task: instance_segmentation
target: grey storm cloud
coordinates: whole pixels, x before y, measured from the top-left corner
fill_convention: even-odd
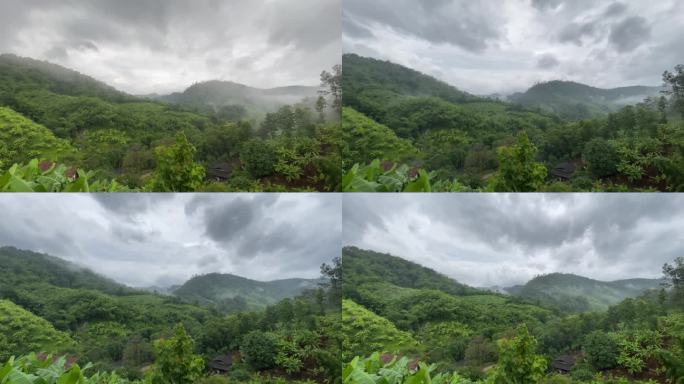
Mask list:
[[[296,277],[314,278],[319,276],[319,266],[339,255],[341,242],[341,196],[334,194],[105,194],[82,195],[0,195],[0,210],[4,211],[0,224],[0,244],[51,254],[90,268],[103,275],[132,286],[144,286],[178,284],[197,274],[216,272],[234,274],[260,280],[268,280]]]
[[[597,194],[529,195],[504,194],[488,195],[452,195],[408,196],[395,195],[380,203],[377,197],[366,195],[344,196],[344,243],[405,257],[448,274],[457,279],[476,286],[521,284],[539,273],[561,272],[578,274],[597,279],[608,280],[635,277],[659,277],[662,266],[684,252],[684,237],[678,229],[684,224],[684,197],[676,195],[601,195]]]
[[[347,0],[343,3],[345,18],[349,18],[344,25],[352,27],[351,33],[358,35],[360,31],[366,31],[361,33],[368,35],[368,28],[359,25],[355,20],[359,20],[366,23],[383,25],[393,29],[398,33],[410,35],[436,43],[450,44],[471,51],[481,51],[485,49],[490,41],[499,38],[502,33],[497,20],[496,4],[485,2],[438,0],[425,1],[403,0],[378,0],[371,2],[363,0]]]
[[[556,67],[560,65],[560,61],[552,54],[543,54],[538,57],[537,63],[537,67],[543,69],[548,69]]]
[[[339,63],[341,47],[340,39],[341,27],[340,16],[341,0],[228,0],[66,0],[57,2],[49,0],[7,0],[0,2],[0,51],[52,61],[92,76],[131,93],[141,93],[177,91],[198,81],[216,79],[229,80],[259,87],[272,87],[296,84],[316,85],[321,71]]]
[[[504,0],[482,1],[456,0],[381,0],[370,2],[362,0],[343,1],[342,47],[344,52],[355,53],[393,62],[433,75],[457,87],[474,94],[485,95],[495,93],[508,94],[525,90],[537,83],[554,80],[574,81],[603,88],[637,85],[658,86],[664,71],[684,62],[680,36],[684,34],[684,4],[676,0],[645,2],[638,0],[604,1],[586,0]],[[541,55],[557,58],[557,62]]]
[[[632,51],[648,40],[650,37],[651,29],[646,19],[642,17],[634,16],[621,21],[613,26],[610,35],[610,40],[619,52],[628,52]]]

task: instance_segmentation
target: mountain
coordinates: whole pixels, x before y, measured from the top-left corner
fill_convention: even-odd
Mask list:
[[[4,104],[5,98],[19,91],[33,89],[45,89],[58,95],[95,97],[110,102],[127,102],[140,100],[102,82],[73,70],[51,63],[18,56],[11,54],[0,54],[0,103]]]
[[[618,303],[627,298],[639,296],[649,290],[660,288],[662,280],[658,279],[630,279],[605,282],[571,274],[555,273],[536,277],[524,285],[511,287],[506,289],[508,293],[523,298],[537,301],[544,305],[556,307],[571,312],[581,312],[593,310],[605,310],[610,306]]]
[[[262,282],[230,274],[213,273],[194,277],[171,292],[176,296],[191,301],[196,301],[202,304],[216,305],[227,311],[231,311],[251,309],[262,309],[283,299],[295,297],[307,289],[317,288],[323,281],[319,279],[301,279],[297,278]]]
[[[347,291],[366,283],[381,282],[387,283],[404,288],[438,290],[455,295],[468,295],[482,293],[481,291],[458,282],[429,268],[420,265],[395,256],[361,249],[354,247],[345,247],[342,251],[343,287],[348,287]]]
[[[354,54],[344,54],[343,59],[343,80],[344,90],[343,97],[347,105],[354,106],[354,99],[363,98],[366,92],[372,93],[381,90],[385,92],[403,95],[421,97],[427,96],[440,98],[453,103],[459,103],[482,100],[438,79],[415,70],[387,61],[383,61]]]
[[[4,276],[0,282],[0,291],[12,289],[24,285],[38,283],[58,288],[79,289],[87,289],[115,295],[122,295],[136,292],[136,291],[85,268],[56,257],[30,251],[22,250],[12,247],[0,247],[0,275]]]
[[[266,89],[255,88],[234,82],[214,80],[195,84],[180,93],[176,93],[156,97],[156,99],[164,102],[194,107],[204,107],[209,106],[215,108],[230,105],[239,105],[253,111],[259,111],[272,112],[281,106],[299,103],[306,99],[312,102],[318,97],[319,87],[311,86],[291,86]]]
[[[605,115],[614,112],[627,105],[636,104],[649,97],[655,97],[660,95],[661,87],[636,86],[607,89],[597,88],[575,82],[563,81],[551,81],[543,83],[536,84],[524,93],[517,93],[509,96],[508,101],[532,108],[538,108],[546,112],[553,113],[567,119],[585,119]]]

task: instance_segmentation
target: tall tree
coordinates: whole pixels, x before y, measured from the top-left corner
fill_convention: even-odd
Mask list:
[[[663,272],[666,286],[672,289],[674,299],[676,304],[684,305],[684,257],[679,257],[675,259],[673,264],[666,263],[663,267]]]
[[[321,84],[324,88],[324,90],[320,91],[321,95],[333,97],[331,105],[338,113],[341,113],[342,103],[342,65],[334,65],[331,72],[323,71],[321,74]]]
[[[664,93],[671,96],[674,107],[684,116],[684,65],[680,64],[675,67],[674,72],[665,71],[663,75],[663,80],[667,88]]]

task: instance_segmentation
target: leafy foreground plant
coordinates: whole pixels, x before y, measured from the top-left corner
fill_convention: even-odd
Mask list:
[[[25,165],[15,164],[5,172],[0,174],[0,192],[113,192],[130,190],[114,181],[93,181],[95,172],[69,168],[65,165],[48,162],[40,162],[35,158]]]
[[[92,364],[88,363],[83,369],[75,364],[69,366],[65,357],[54,358],[52,355],[40,356],[33,354],[16,359],[11,357],[0,369],[0,383],[7,384],[126,384],[141,383],[139,382],[132,382],[120,377],[115,373],[96,373],[88,377],[85,373],[92,369]]]
[[[358,356],[343,368],[343,383],[348,384],[417,384],[426,383],[439,384],[470,384],[472,382],[459,376],[458,374],[438,374],[433,377],[432,374],[437,367],[434,365],[428,365],[422,362],[418,362],[416,367],[412,368],[409,359],[405,357],[399,358],[393,358],[390,362],[386,363],[378,352],[366,359],[360,360]]]
[[[434,173],[429,173],[423,169],[410,168],[408,165],[402,164],[402,165],[382,163],[377,159],[367,165],[363,166],[356,164],[343,176],[342,185],[343,192],[466,192],[470,190],[456,181],[451,182],[441,181],[437,183],[430,182],[434,177]]]

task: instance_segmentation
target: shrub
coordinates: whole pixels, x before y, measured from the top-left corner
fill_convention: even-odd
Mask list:
[[[586,336],[584,342],[584,350],[587,356],[587,361],[595,368],[601,370],[611,369],[616,366],[618,355],[618,346],[614,337],[607,333],[600,331],[594,331]]]
[[[266,369],[274,367],[276,358],[278,351],[278,339],[276,335],[270,332],[252,331],[243,337],[240,349],[241,352],[244,356],[246,362],[252,367],[258,370]]]

